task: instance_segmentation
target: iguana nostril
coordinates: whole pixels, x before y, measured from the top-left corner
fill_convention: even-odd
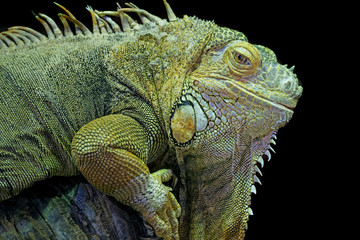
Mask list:
[[[284,90],[286,91],[290,91],[292,86],[292,84],[289,80],[285,82],[284,85]]]
[[[296,89],[296,79],[295,79],[291,77],[288,77],[282,80],[279,81],[281,81],[280,84],[282,91],[284,91],[284,93],[288,94],[292,94]]]

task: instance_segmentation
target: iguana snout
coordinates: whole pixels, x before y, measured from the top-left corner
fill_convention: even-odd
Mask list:
[[[249,81],[246,87],[248,90],[268,100],[273,104],[279,104],[286,107],[290,109],[294,109],[296,105],[298,100],[302,94],[303,89],[300,85],[297,76],[294,72],[295,66],[288,68],[287,64],[283,65],[277,62],[276,56],[272,50],[263,46],[257,45],[256,46],[260,54],[262,63],[257,72],[253,77],[252,81]]]

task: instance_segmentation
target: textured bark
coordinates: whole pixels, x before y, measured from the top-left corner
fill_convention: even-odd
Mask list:
[[[57,177],[47,181],[38,183],[18,196],[0,203],[0,239],[108,239],[158,239],[155,234],[151,226],[148,225],[139,214],[130,208],[118,203],[113,199],[98,191],[88,183],[82,177],[67,178]]]

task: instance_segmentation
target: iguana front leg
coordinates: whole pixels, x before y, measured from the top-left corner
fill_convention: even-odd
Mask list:
[[[75,136],[72,143],[72,155],[78,168],[88,181],[98,189],[113,197],[123,204],[133,207],[137,212],[138,210],[154,228],[157,235],[166,239],[178,239],[178,223],[177,219],[180,215],[180,206],[172,193],[170,188],[161,183],[167,181],[171,178],[172,174],[171,170],[165,169],[160,170],[154,173],[150,173],[146,163],[149,158],[150,149],[151,145],[147,137],[149,133],[139,124],[139,122],[128,116],[120,114],[113,114],[96,119],[87,124],[80,129]]]

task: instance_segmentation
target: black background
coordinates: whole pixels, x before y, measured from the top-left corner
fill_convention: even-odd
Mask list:
[[[214,21],[218,24],[241,31],[247,36],[250,42],[267,46],[275,52],[282,64],[296,65],[295,69],[304,89],[303,95],[296,108],[293,118],[288,125],[279,131],[277,145],[273,148],[277,151],[263,169],[262,186],[257,187],[257,194],[252,201],[254,216],[250,217],[246,240],[273,239],[281,240],[298,239],[336,239],[336,235],[343,236],[349,230],[345,227],[340,227],[339,222],[343,222],[342,212],[346,207],[346,200],[333,200],[345,195],[342,189],[336,185],[341,174],[326,174],[328,165],[333,164],[338,142],[334,137],[338,125],[329,114],[339,103],[334,98],[334,93],[328,87],[334,85],[338,78],[328,72],[335,72],[342,55],[339,54],[338,43],[342,38],[343,24],[338,20],[347,17],[347,10],[352,8],[349,4],[344,8],[329,2],[325,6],[315,2],[291,1],[284,3],[269,1],[244,1],[224,0],[220,1],[168,0],[176,15],[181,18],[184,14]],[[43,28],[32,15],[31,11],[44,13],[57,20],[57,13],[62,11],[50,1],[7,2],[6,11],[3,6],[0,16],[0,31],[15,25],[24,25],[39,30]],[[116,1],[83,0],[79,1],[59,0],[59,3],[67,7],[80,21],[91,27],[90,13],[84,8],[89,5],[98,10],[116,10]],[[133,0],[135,4],[158,16],[167,17],[161,0]],[[339,159],[337,169],[343,172],[343,159]],[[124,0],[118,2],[124,7]]]

